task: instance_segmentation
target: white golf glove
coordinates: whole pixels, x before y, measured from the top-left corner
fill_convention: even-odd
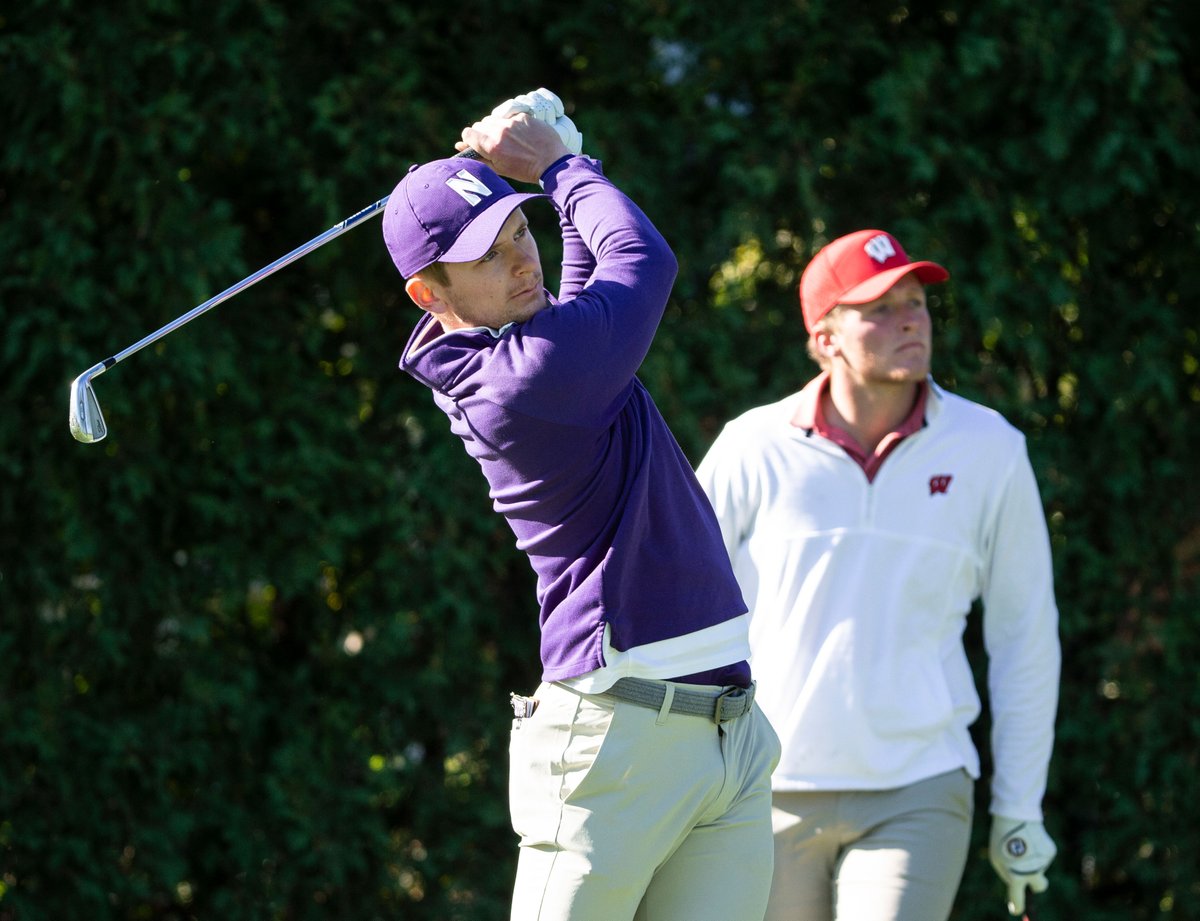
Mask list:
[[[989,859],[997,874],[1007,886],[1008,911],[1012,915],[1024,914],[1027,887],[1034,893],[1044,892],[1050,885],[1044,873],[1056,855],[1057,849],[1041,822],[1018,820],[995,815],[992,822],[989,844]]]
[[[494,108],[491,114],[498,117],[524,113],[555,128],[564,144],[572,154],[579,155],[582,149],[582,136],[570,118],[566,116],[562,101],[557,95],[545,88],[540,88],[530,93],[523,94],[505,101]]]

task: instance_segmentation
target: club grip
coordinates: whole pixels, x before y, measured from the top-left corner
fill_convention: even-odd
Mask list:
[[[471,148],[467,148],[466,150],[456,153],[454,156],[458,158],[463,158],[477,160],[482,160],[482,158],[478,152]]]

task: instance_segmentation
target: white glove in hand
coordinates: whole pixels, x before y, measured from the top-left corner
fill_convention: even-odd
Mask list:
[[[998,875],[1008,888],[1007,898],[1009,914],[1020,915],[1025,912],[1026,886],[1034,893],[1045,892],[1049,883],[1044,873],[1056,855],[1057,849],[1041,822],[1019,820],[998,816],[993,817],[989,843],[990,862]]]
[[[497,106],[492,112],[493,116],[502,117],[522,112],[548,124],[554,124],[555,120],[565,114],[564,106],[558,96],[544,87],[537,90],[512,98]]]
[[[579,155],[582,149],[582,136],[570,118],[566,116],[562,101],[557,95],[545,88],[540,88],[530,93],[523,94],[505,101],[494,108],[491,115],[501,117],[520,113],[524,113],[555,128],[564,144],[572,154]]]
[[[559,134],[560,138],[572,155],[579,155],[582,151],[582,135],[569,117],[563,115],[556,119],[553,126]]]

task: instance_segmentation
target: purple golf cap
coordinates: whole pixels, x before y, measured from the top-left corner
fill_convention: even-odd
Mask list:
[[[484,256],[495,241],[502,227],[514,210],[526,201],[548,196],[538,193],[519,193],[485,163],[467,158],[448,158],[413,166],[395,188],[386,206],[383,219],[383,236],[390,254],[401,275],[408,278],[434,262],[469,262]]]

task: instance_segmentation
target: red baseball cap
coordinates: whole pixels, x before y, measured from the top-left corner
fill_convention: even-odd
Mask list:
[[[803,272],[799,287],[799,298],[806,329],[811,332],[816,323],[839,304],[864,304],[880,298],[903,276],[913,272],[923,284],[943,282],[949,278],[949,272],[938,264],[927,261],[912,262],[897,239],[883,230],[867,229],[842,236],[823,247],[810,262]]]

